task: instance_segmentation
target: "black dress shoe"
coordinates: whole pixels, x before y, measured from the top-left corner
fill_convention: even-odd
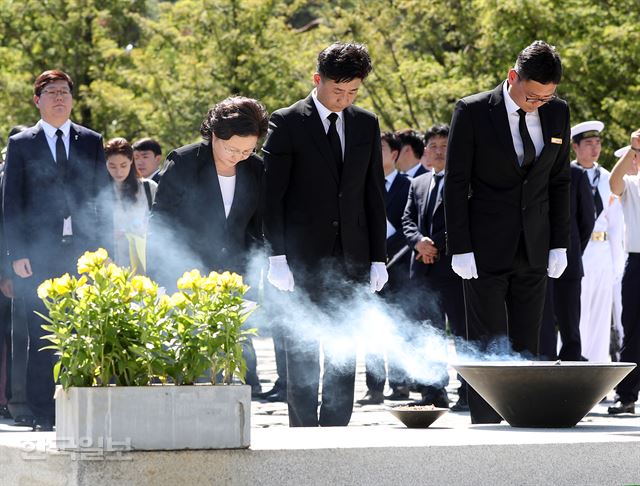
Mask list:
[[[46,417],[45,418],[37,417],[34,421],[33,430],[39,432],[46,432],[54,430],[54,419]]]
[[[14,426],[23,426],[32,427],[32,429],[35,425],[35,417],[34,417],[30,415],[19,415],[14,418]]]
[[[384,397],[387,400],[393,401],[397,401],[408,400],[410,396],[410,392],[408,387],[399,387],[394,389],[393,389],[391,394]]]
[[[382,391],[372,390],[368,390],[364,397],[355,402],[361,405],[371,405],[382,404],[385,398]]]
[[[251,398],[259,398],[262,394],[261,385],[259,384],[254,384],[256,385],[251,385]]]
[[[617,401],[614,405],[608,408],[608,414],[612,415],[625,414],[623,413],[635,414],[635,402],[627,402]]]
[[[449,401],[447,393],[445,389],[440,389],[434,392],[423,394],[422,399],[414,401],[409,404],[411,406],[421,406],[432,405],[438,408],[449,408]]]
[[[6,405],[2,405],[1,407],[0,405],[0,417],[7,419],[8,419],[12,418],[11,414],[7,406]]]
[[[274,394],[272,394],[262,399],[268,402],[282,402],[286,403],[287,401],[287,390],[282,388]]]
[[[281,391],[282,387],[277,385],[274,385],[271,389],[267,391],[260,394],[258,398],[264,399],[271,396],[278,394]]]
[[[451,411],[456,412],[467,412],[469,411],[469,407],[468,403],[466,399],[460,398],[450,409]]]

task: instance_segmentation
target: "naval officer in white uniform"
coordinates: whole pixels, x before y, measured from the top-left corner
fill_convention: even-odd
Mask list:
[[[623,230],[624,226],[622,209],[618,198],[612,194],[609,185],[610,172],[597,163],[601,150],[600,134],[604,127],[601,121],[587,121],[574,126],[571,130],[572,146],[577,158],[571,163],[580,165],[587,173],[592,189],[596,211],[596,220],[592,235],[583,255],[584,276],[582,281],[580,331],[583,356],[590,361],[601,362],[610,361],[609,350],[615,282],[620,280],[624,269]]]

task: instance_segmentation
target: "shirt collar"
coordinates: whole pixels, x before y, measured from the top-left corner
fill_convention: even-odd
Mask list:
[[[508,80],[503,83],[503,96],[505,103],[506,109],[508,114],[516,113],[520,108],[515,102],[510,95],[508,91],[508,87],[509,83]]]
[[[419,161],[416,165],[406,171],[404,173],[410,177],[414,177],[416,172],[418,171],[421,166],[421,164]]]
[[[395,168],[390,174],[385,177],[386,181],[389,185],[390,188],[392,185],[398,173],[398,172]]]
[[[318,100],[317,95],[317,90],[314,88],[311,94],[315,105],[318,112],[322,121],[324,121],[332,111],[327,108]],[[335,112],[338,116],[341,121],[343,120],[343,112],[342,111],[338,112]]]
[[[434,175],[439,176],[444,176],[445,174],[445,169],[443,169],[439,172],[434,174]]]
[[[58,129],[45,121],[41,119],[38,123],[42,128],[47,136],[47,137],[52,138],[56,138],[56,132]],[[64,124],[59,127],[60,130],[62,130],[64,139],[69,137],[71,123],[70,120],[66,120]]]

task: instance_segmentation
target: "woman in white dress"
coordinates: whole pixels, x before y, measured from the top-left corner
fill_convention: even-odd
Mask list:
[[[108,141],[105,146],[107,168],[112,178],[115,193],[114,216],[115,247],[112,259],[117,265],[130,267],[137,274],[144,274],[146,269],[146,240],[150,211],[157,188],[156,182],[141,178],[133,162],[133,149],[127,140],[123,138],[115,138]]]

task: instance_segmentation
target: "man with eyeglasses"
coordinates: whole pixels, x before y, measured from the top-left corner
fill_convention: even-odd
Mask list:
[[[37,286],[44,280],[67,273],[75,273],[77,259],[86,251],[103,247],[111,251],[113,236],[112,217],[109,204],[112,189],[106,167],[102,136],[69,120],[73,104],[73,82],[69,75],[59,70],[50,70],[42,73],[35,81],[33,102],[40,112],[41,119],[36,125],[10,138],[7,151],[3,200],[5,237],[8,258],[17,277],[14,281],[16,295],[24,298],[30,346],[28,354],[27,375],[27,402],[35,416],[33,427],[39,430],[52,430],[55,420],[53,367],[55,359],[52,350],[41,350],[47,343],[40,338],[45,334],[41,327],[43,320],[34,313],[46,314],[46,308],[36,295]]]
[[[484,351],[507,336],[512,350],[534,356],[538,353],[538,339],[545,298],[547,275],[558,279],[567,265],[566,253],[569,243],[569,153],[570,129],[568,104],[555,95],[562,76],[561,60],[555,48],[542,41],[535,41],[519,53],[514,67],[509,70],[507,79],[493,90],[464,98],[457,103],[452,119],[446,166],[445,209],[448,253],[452,255],[452,269],[463,278],[467,322],[467,338]],[[502,418],[470,387],[468,395],[472,423],[498,423]]]

